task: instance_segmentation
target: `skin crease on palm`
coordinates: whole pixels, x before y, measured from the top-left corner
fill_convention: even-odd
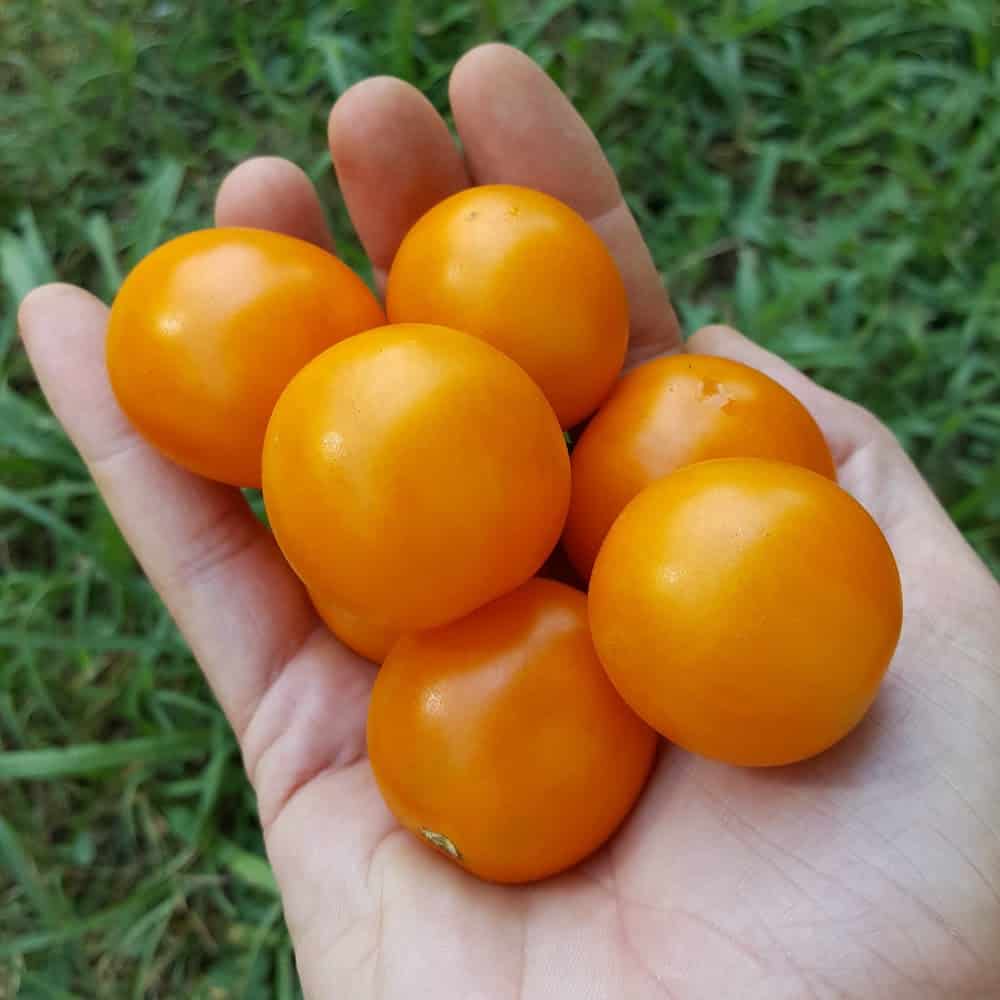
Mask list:
[[[574,871],[534,886],[505,888],[476,881],[398,829],[379,798],[365,754],[364,721],[373,668],[337,643],[316,619],[303,589],[235,490],[197,479],[155,454],[128,426],[109,391],[102,358],[107,308],[82,290],[58,284],[35,291],[21,305],[20,327],[40,382],[148,574],[177,620],[239,737],[282,896],[305,994],[311,998],[690,998],[692,999],[1000,997],[1000,588],[957,531],[890,433],[865,411],[824,390],[732,330],[709,327],[688,340],[688,349],[735,358],[763,370],[796,394],[820,422],[838,461],[840,482],[874,514],[898,557],[904,588],[903,636],[881,694],[862,725],[838,746],[810,762],[772,770],[739,770],[664,748],[638,808],[610,844]],[[351,216],[381,281],[405,229],[430,205],[469,183],[504,182],[537,187],[575,206],[607,241],[626,279],[633,320],[631,363],[680,347],[680,332],[666,294],[598,143],[550,80],[518,51],[492,44],[469,52],[454,68],[449,94],[465,158],[428,102],[408,85],[385,77],[364,81],[341,97],[330,116],[332,158]],[[269,157],[246,162],[225,179],[216,204],[217,222],[277,229],[332,247],[316,194],[300,170]]]

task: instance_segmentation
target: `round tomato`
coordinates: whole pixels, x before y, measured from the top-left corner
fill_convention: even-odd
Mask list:
[[[310,597],[317,612],[330,630],[343,644],[356,653],[375,664],[381,664],[400,635],[395,629],[361,618],[332,602],[319,597],[316,593],[310,592]]]
[[[428,211],[406,235],[394,259],[387,281],[386,306],[390,321],[436,322],[482,337],[518,362],[541,386],[564,427],[571,427],[594,411],[610,389],[623,363],[628,335],[628,309],[622,279],[605,245],[583,218],[558,200],[533,190],[504,184],[470,188],[444,200]]]
[[[499,882],[522,882],[542,878],[571,866],[598,848],[617,828],[638,797],[654,759],[657,737],[622,701],[597,661],[588,629],[585,595],[562,584],[538,578],[449,626],[400,638],[376,678],[369,709],[367,735],[371,767],[386,802],[401,824],[477,876]]]
[[[291,381],[274,409],[264,449],[264,495],[272,529],[287,558],[308,587],[356,615],[402,631],[441,625],[516,587],[536,572],[558,541],[569,500],[569,457],[558,422],[539,388],[514,362],[481,340],[447,328],[418,324],[397,324],[360,334],[322,353]]]
[[[900,581],[893,555],[878,526],[860,504],[830,480],[802,467],[757,459],[723,459],[687,466],[652,484],[631,501],[611,528],[594,566],[589,595],[591,627],[596,649],[614,685],[636,712],[667,738],[696,753],[740,765],[778,765],[810,757],[837,742],[862,718],[876,694],[899,637],[902,613]]]
[[[606,533],[627,502],[651,482],[681,466],[708,459],[731,457],[769,458],[801,465],[835,479],[834,463],[821,431],[805,407],[790,393],[763,373],[737,362],[718,357],[680,354],[648,362],[623,377],[581,436],[572,453],[573,492],[563,543],[579,573],[587,579]]]
[[[170,459],[200,475],[239,486],[261,485],[261,452],[266,425],[279,394],[293,375],[309,360],[333,344],[359,331],[385,323],[381,307],[361,279],[337,258],[307,242],[268,231],[239,228],[220,228],[193,232],[167,242],[143,259],[127,277],[111,306],[106,351],[111,384],[120,405],[137,430]]]

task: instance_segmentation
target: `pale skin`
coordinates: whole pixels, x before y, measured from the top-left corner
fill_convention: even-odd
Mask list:
[[[664,748],[638,808],[611,842],[579,868],[527,888],[480,883],[399,829],[379,798],[365,753],[364,715],[375,668],[343,648],[319,623],[303,589],[237,491],[193,477],[159,456],[133,432],[112,397],[102,360],[107,308],[83,289],[53,284],[31,292],[20,308],[20,328],[37,375],[54,411],[80,451],[127,539],[188,640],[239,739],[294,944],[305,995],[310,998],[677,998],[682,999],[995,997],[1000,990],[1000,590],[892,436],[871,414],[825,390],[733,330],[710,326],[688,339],[687,349],[735,358],[762,369],[795,393],[818,419],[837,458],[840,482],[875,515],[899,560],[906,606],[902,639],[881,694],[862,726],[838,746],[810,762],[773,770],[738,770]],[[563,199],[588,218],[617,258],[631,298],[633,363],[680,347],[680,332],[664,288],[596,140],[560,92],[528,58],[510,48],[492,44],[469,52],[452,71],[450,96],[464,157],[432,107],[411,86],[385,77],[364,81],[342,96],[330,115],[329,140],[340,187],[380,285],[406,227],[436,201],[470,183],[505,182],[533,186]],[[333,248],[315,192],[301,171],[286,161],[266,157],[245,162],[224,179],[216,204],[216,222],[281,230]]]

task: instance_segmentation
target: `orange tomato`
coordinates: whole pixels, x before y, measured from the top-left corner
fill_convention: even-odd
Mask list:
[[[317,612],[330,630],[343,644],[356,653],[375,664],[382,664],[399,635],[397,631],[381,624],[363,619],[332,602],[319,597],[316,593],[310,592],[310,597]]]
[[[571,427],[594,411],[611,388],[624,359],[628,335],[628,312],[625,291],[617,268],[605,245],[583,218],[558,200],[536,191],[508,185],[491,185],[467,189],[444,200],[428,211],[406,235],[394,259],[387,281],[386,304],[389,320],[440,323],[481,337],[516,360],[541,386],[564,427]]]
[[[637,713],[669,739],[696,753],[739,765],[779,765],[813,756],[842,738],[862,718],[876,694],[899,637],[902,613],[900,581],[893,555],[878,526],[860,504],[829,479],[798,466],[756,459],[723,459],[687,466],[652,484],[631,501],[612,526],[594,566],[589,595],[591,629],[598,654],[616,688]]]
[[[443,628],[400,638],[384,663],[375,682],[368,715],[367,736],[371,767],[386,802],[401,824],[479,877],[503,883],[536,880],[572,866],[600,846],[618,827],[638,797],[650,769],[657,742],[655,734],[623,703],[596,659],[588,628],[585,595],[563,584],[535,578],[504,597]]]
[[[381,307],[359,277],[334,256],[302,240],[267,231],[238,228],[218,228],[189,233],[162,245],[142,260],[128,275],[111,307],[106,352],[111,385],[122,408],[137,430],[170,459],[200,475],[239,486],[261,485],[261,451],[267,422],[279,394],[294,374],[320,351],[359,331],[385,323]]]
[[[759,457],[791,462],[835,479],[834,463],[822,433],[805,407],[790,393],[763,373],[737,362],[717,357],[681,354],[650,361],[624,376],[578,440],[572,455],[573,492],[563,543],[578,572],[587,580],[604,537],[625,504],[649,483],[681,466],[708,459],[730,457]]]
[[[264,448],[264,497],[272,529],[289,562],[309,587],[357,616],[403,631],[441,625],[516,587],[536,572],[558,541],[569,500],[569,458],[559,424],[540,390],[514,362],[481,340],[450,329],[420,324],[397,324],[364,333],[335,346],[310,363],[290,382],[274,410]]]

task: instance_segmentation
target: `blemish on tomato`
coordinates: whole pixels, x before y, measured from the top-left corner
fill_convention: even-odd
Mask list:
[[[734,401],[734,397],[724,385],[711,378],[703,377],[699,381],[698,394],[699,399],[714,404],[725,412]]]

